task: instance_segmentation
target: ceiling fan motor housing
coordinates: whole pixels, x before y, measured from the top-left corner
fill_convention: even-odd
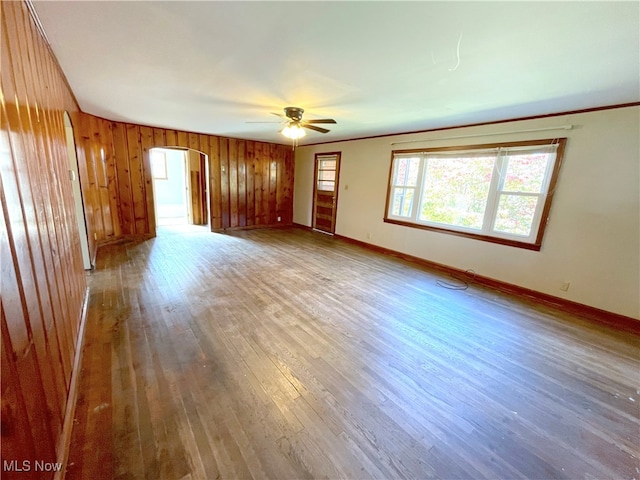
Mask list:
[[[291,119],[295,121],[301,121],[304,110],[302,108],[296,107],[286,107],[284,110],[286,116]]]

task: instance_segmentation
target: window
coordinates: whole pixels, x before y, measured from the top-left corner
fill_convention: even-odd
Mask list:
[[[433,149],[393,151],[385,222],[446,232],[493,242],[539,250],[566,139],[562,139]]]
[[[317,190],[324,191],[328,191],[332,192],[335,191],[336,175],[337,162],[335,153],[330,155],[319,156],[317,162],[317,176],[316,180],[317,184]]]
[[[150,161],[151,167],[152,177],[157,180],[167,180],[168,178],[167,173],[166,156],[165,152],[158,151],[153,148],[150,152]]]

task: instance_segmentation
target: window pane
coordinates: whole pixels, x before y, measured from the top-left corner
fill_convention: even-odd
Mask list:
[[[495,159],[494,157],[476,157],[472,158],[428,158],[427,167],[422,203],[420,211],[420,220],[470,228],[480,230],[482,227]]]
[[[545,173],[550,155],[546,153],[530,153],[532,154],[509,155],[506,160],[507,164],[506,173],[502,191],[521,192],[540,193],[542,190]]]
[[[394,188],[393,200],[392,207],[392,215],[406,217],[410,217],[412,212],[412,208],[415,190],[411,188]]]
[[[322,181],[322,180],[318,182],[317,187],[318,190],[327,191],[334,191],[335,187],[335,182],[331,181]]]
[[[334,181],[335,179],[335,171],[319,171],[318,174],[318,179],[321,180],[327,180]]]
[[[394,185],[417,186],[419,168],[420,162],[420,158],[400,158],[396,160],[396,174],[394,180]]]
[[[500,197],[494,227],[494,231],[516,235],[529,236],[531,232],[532,224],[538,200],[538,196],[526,196],[501,194]]]
[[[332,160],[320,160],[319,163],[319,168],[322,169],[331,170],[335,170],[336,168],[336,160],[334,159]]]
[[[150,156],[150,162],[152,177],[158,179],[167,179],[166,158],[165,153],[159,152],[151,151]]]
[[[392,206],[391,214],[399,217],[404,194],[404,189],[400,188],[395,188],[394,190]]]

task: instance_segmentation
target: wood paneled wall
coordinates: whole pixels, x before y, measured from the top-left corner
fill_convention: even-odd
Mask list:
[[[294,160],[292,148],[288,146],[108,121],[91,115],[80,113],[78,125],[74,126],[91,252],[95,253],[98,244],[126,236],[155,236],[154,201],[149,156],[150,149],[158,147],[173,147],[196,150],[207,155],[209,175],[209,222],[212,230],[259,227],[292,224]]]
[[[0,199],[4,221],[0,226],[0,311],[2,360],[1,393],[1,454],[2,478],[50,478],[53,474],[34,471],[35,461],[54,462],[61,451],[60,444],[86,288],[70,178],[63,113],[66,109],[74,122],[79,122],[79,110],[54,57],[41,37],[24,2],[4,2],[0,3],[1,96],[0,135]],[[24,468],[28,461],[31,470],[28,474],[5,470],[7,465]]]
[[[112,122],[94,116],[81,113],[78,122],[73,124],[85,212],[85,216],[87,223],[90,250],[94,256],[98,243],[116,239],[121,236],[120,223],[120,214],[117,183],[115,158],[113,148]]]
[[[196,150],[208,155],[210,199],[210,225],[212,230],[231,228],[253,227],[292,223],[293,200],[292,196],[294,167],[293,151],[287,146],[128,124],[112,122],[113,142],[117,174],[117,194],[119,201],[120,232],[124,235],[155,235],[155,219],[151,176],[149,162],[149,149],[156,147],[176,147]]]

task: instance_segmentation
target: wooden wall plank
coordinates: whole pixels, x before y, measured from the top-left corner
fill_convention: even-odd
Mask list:
[[[100,241],[116,237],[119,229],[120,217],[117,200],[117,184],[115,160],[113,148],[112,123],[99,118],[97,120],[91,141],[91,148],[95,150],[96,164],[97,182],[99,190],[99,198],[102,205],[102,221],[103,229],[102,234],[97,234]]]
[[[86,148],[89,152],[89,157],[90,187],[92,190],[92,203],[94,223],[95,230],[99,238],[104,238],[106,229],[105,222],[104,207],[105,205],[103,193],[107,187],[106,172],[103,167],[102,156],[103,149],[99,145],[100,134],[100,130],[97,117],[91,117],[89,121],[89,137],[86,143]]]
[[[209,143],[209,175],[210,203],[211,229],[214,230],[222,228],[222,205],[221,182],[221,173],[219,147],[219,137],[211,137]]]
[[[198,134],[189,132],[191,133],[188,133],[188,143],[187,145],[189,149],[198,150],[196,151],[201,151],[200,147],[199,138]]]
[[[251,141],[247,141],[246,144],[245,167],[245,173],[244,177],[246,180],[246,226],[252,226],[255,224],[255,179],[255,155],[254,150],[255,142]]]
[[[150,149],[154,147],[154,138],[153,129],[150,127],[140,126],[140,137],[142,156],[142,167],[144,187],[145,197],[145,210],[147,217],[147,223],[145,232],[155,237],[156,231],[155,211],[153,191],[153,183],[150,166],[150,158],[149,153]]]
[[[238,217],[238,140],[234,139],[229,139],[229,175],[229,188],[230,210],[230,226],[239,226]]]
[[[153,128],[154,147],[168,146],[167,145],[166,140],[165,129],[157,128]]]
[[[14,349],[11,344],[6,326],[6,316],[1,302],[0,305],[0,318],[2,329],[2,338],[1,358],[2,370],[0,374],[1,384],[0,396],[1,406],[1,416],[3,424],[2,459],[35,458],[35,440],[33,436],[25,400],[19,384],[18,379],[21,373],[17,368],[15,361],[12,357]]]
[[[276,222],[281,223],[284,213],[284,208],[283,202],[285,185],[284,172],[285,164],[284,159],[279,159],[281,160],[275,162],[276,177],[275,198],[276,203],[275,206]]]
[[[256,225],[267,225],[267,220],[266,213],[268,209],[268,163],[265,164],[265,157],[264,150],[269,145],[256,143],[255,147],[256,167],[255,192],[256,212]]]
[[[229,165],[229,139],[223,138],[219,138],[219,145],[220,170],[221,184],[221,199],[220,204],[221,206],[222,228],[229,228],[231,225],[230,220],[231,216],[230,203],[230,188]]]
[[[17,358],[24,357],[31,346],[31,323],[24,293],[25,286],[16,268],[15,247],[13,228],[19,232],[25,227],[19,218],[11,218],[7,216],[8,211],[16,208],[11,200],[15,195],[14,189],[9,187],[7,180],[6,170],[4,170],[2,180],[3,219],[5,223],[5,235],[3,235],[3,242],[0,246],[0,254],[3,296],[3,308],[7,313],[7,327],[13,346],[12,354]]]
[[[269,193],[269,200],[268,223],[273,225],[276,221],[276,208],[277,204],[276,200],[277,186],[277,162],[274,160],[275,156],[276,145],[269,145]]]
[[[239,227],[243,227],[247,225],[247,208],[246,179],[247,171],[245,157],[246,141],[238,141],[237,164],[237,186],[238,208],[238,219],[237,224]]]
[[[264,200],[264,196],[265,192],[264,187],[264,174],[263,149],[264,144],[259,143],[255,143],[254,147],[255,169],[254,181],[255,223],[257,225],[262,225],[265,223],[264,216],[265,209]]]
[[[129,157],[131,182],[131,189],[133,202],[134,222],[134,229],[133,233],[140,235],[146,233],[148,229],[148,221],[146,207],[145,189],[144,178],[142,152],[142,148],[140,138],[140,126],[131,124],[126,124],[126,133]]]
[[[125,124],[119,123],[114,123],[112,132],[113,136],[114,153],[117,167],[118,191],[118,196],[121,215],[121,231],[123,235],[131,235],[135,233],[133,203],[133,197],[131,185],[130,167],[126,129]]]
[[[105,134],[108,141],[106,155],[106,161],[109,201],[111,216],[111,229],[107,233],[105,240],[117,238],[121,236],[121,213],[118,198],[118,190],[119,192],[116,160],[113,145],[113,123],[103,121],[104,127],[106,129]]]
[[[164,145],[168,147],[178,146],[177,133],[175,130],[166,130],[165,133],[165,143]]]
[[[92,130],[93,136],[94,137],[91,146],[94,151],[95,159],[95,166],[96,182],[99,188],[107,188],[108,184],[108,179],[105,166],[106,160],[106,153],[103,146],[107,141],[105,137],[106,135],[104,129],[104,122],[100,119],[96,117],[92,117],[90,125]]]
[[[188,132],[181,131],[177,131],[177,146],[185,148],[189,148],[189,136]]]
[[[283,223],[288,224],[293,224],[293,197],[294,171],[295,163],[293,150],[287,148],[284,154],[283,183],[283,190],[282,203],[279,210],[282,212],[283,219]]]
[[[200,134],[199,136],[198,134],[199,150],[202,154],[203,153],[208,156],[209,154],[209,139],[214,137],[212,137],[208,135]]]

